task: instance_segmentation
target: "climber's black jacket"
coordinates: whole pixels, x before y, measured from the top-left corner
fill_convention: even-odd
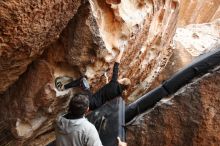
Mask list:
[[[90,105],[90,109],[93,110],[99,107],[105,103],[105,102],[110,100],[121,95],[123,90],[121,84],[118,83],[118,77],[119,63],[115,62],[113,69],[113,72],[111,81],[98,90],[97,92],[93,94],[90,90],[86,90],[86,91],[89,96]],[[73,81],[65,85],[64,86],[65,89],[81,86],[82,78],[84,77],[80,77],[80,78]]]
[[[121,96],[123,90],[121,84],[118,83],[118,77],[119,63],[115,62],[113,69],[113,72],[111,81],[98,90],[97,92],[93,94],[89,93],[90,97],[90,109],[93,110],[99,107],[107,101],[119,96]]]

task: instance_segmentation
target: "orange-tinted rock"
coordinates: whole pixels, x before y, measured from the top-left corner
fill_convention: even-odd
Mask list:
[[[172,96],[167,99],[162,100],[156,107],[141,115],[127,127],[127,141],[130,146],[138,146],[136,145],[145,146],[158,145],[169,146],[173,146],[177,145],[181,146],[196,145],[202,146],[213,145],[220,145],[220,139],[219,135],[220,131],[220,106],[219,108],[220,100],[219,101],[220,93],[220,69],[212,72],[206,75],[199,79],[194,80],[193,83],[187,85],[179,90],[176,94]]]
[[[180,0],[180,11],[178,21],[178,26],[184,26],[190,24],[206,23],[214,20],[218,18],[220,18],[220,1],[218,0]]]
[[[6,91],[1,98],[1,103],[5,108],[2,109],[1,117],[8,123],[13,134],[16,138],[20,138],[21,143],[30,143],[32,139],[53,128],[52,124],[57,114],[66,108],[68,99],[68,92],[61,92],[54,90],[54,77],[66,75],[76,78],[83,74],[87,75],[93,91],[95,91],[104,84],[104,77],[102,77],[103,73],[108,70],[108,76],[111,76],[111,69],[113,64],[113,60],[118,51],[118,38],[113,39],[115,43],[105,37],[114,38],[116,34],[119,36],[121,35],[120,26],[116,26],[124,21],[114,23],[114,19],[116,12],[114,14],[110,6],[100,1],[100,8],[103,9],[103,14],[108,16],[105,20],[108,25],[104,27],[102,31],[98,28],[103,28],[96,16],[91,15],[90,6],[88,2],[81,5],[76,14],[69,22],[57,41],[51,44],[39,59],[34,62],[20,78],[17,82]],[[122,61],[121,70],[120,69],[121,76],[126,76],[135,80],[141,77],[143,78],[139,81],[145,80],[147,76],[141,76],[146,67],[150,73],[150,71],[154,66],[158,68],[163,67],[163,63],[158,67],[154,60],[155,54],[161,53],[160,57],[156,59],[158,62],[166,62],[169,57],[169,45],[174,33],[176,21],[178,10],[178,6],[173,8],[174,12],[169,11],[172,2],[165,3],[161,2],[156,5],[158,9],[155,11],[150,10],[149,16],[141,21],[137,20],[134,22],[141,26],[130,26],[132,37],[125,36],[126,41],[128,41],[127,50]],[[109,28],[112,32],[108,30],[106,37],[101,33],[113,24],[114,28]],[[134,82],[132,90],[136,90],[141,86],[137,86]],[[140,73],[136,76],[138,70],[134,68],[140,66],[137,68],[142,68]],[[152,58],[149,63],[147,61],[147,56],[151,56]],[[148,52],[147,46],[152,46],[153,48]],[[124,25],[131,24],[130,20],[123,24]],[[159,39],[154,32],[156,28],[157,35],[160,34]],[[135,55],[137,60],[130,61]],[[164,5],[166,5],[168,9],[163,10]],[[160,28],[152,27],[159,24]],[[135,41],[137,38],[140,39],[140,43]],[[148,34],[149,36],[149,40],[145,40]],[[137,96],[144,93],[138,92]],[[149,4],[149,6],[153,7],[153,3]],[[146,82],[150,82],[152,80],[146,80]],[[131,62],[130,68],[127,67]],[[132,92],[129,90],[128,95]],[[106,19],[110,17],[110,21]],[[43,39],[42,41],[38,43],[43,43]],[[117,17],[121,17],[119,14]],[[162,57],[168,57],[165,59]],[[132,46],[128,45],[135,44]]]
[[[104,2],[99,0],[90,1],[93,14],[97,21],[99,28],[100,34],[105,44],[108,54],[105,56],[103,56],[106,62],[112,62],[114,58],[118,53],[120,47],[124,42],[126,49],[120,67],[120,77],[126,77],[130,78],[132,82],[132,86],[127,92],[128,99],[131,101],[144,94],[152,82],[159,74],[163,69],[170,57],[172,53],[172,49],[170,47],[170,43],[175,32],[177,20],[179,9],[179,2],[174,0],[168,1],[149,1],[151,2],[143,1],[145,2],[137,1],[121,1],[121,3],[117,5],[109,5]],[[107,75],[111,76],[111,72]],[[101,86],[97,86],[98,88]]]
[[[177,28],[177,30],[174,36],[173,41],[173,53],[169,61],[164,69],[160,74],[154,81],[148,90],[150,91],[158,86],[164,81],[168,79],[175,73],[182,68],[186,66],[191,63],[193,59],[202,54],[204,54],[220,47],[220,19],[216,19],[215,21],[209,23],[197,24],[191,24],[181,28]]]
[[[11,124],[12,129],[17,128],[19,128],[19,124],[23,124],[28,121],[30,123],[32,122],[30,121],[36,117],[39,117],[39,114],[41,114],[40,110],[48,109],[52,103],[56,96],[55,91],[52,89],[54,77],[53,79],[53,71],[50,67],[48,63],[45,61],[37,61],[33,63],[33,64],[28,70],[25,74],[22,75],[18,82],[11,87],[10,88],[4,95],[5,96],[1,98],[1,105],[5,107],[1,109],[1,118],[7,121]],[[31,134],[19,131],[20,130],[24,130],[24,126],[23,128],[15,130],[12,130],[16,133],[15,136],[21,137],[24,135],[21,133],[28,134],[23,137],[27,137],[31,136]],[[16,125],[14,128],[12,125]],[[37,127],[36,127],[32,129],[39,128]],[[32,132],[34,131],[29,131]]]
[[[8,91],[3,95],[1,96],[0,101],[1,109],[0,113],[1,117],[1,121],[4,121],[7,125],[16,139],[12,139],[15,143],[19,142],[22,146],[24,142],[28,144],[32,139],[47,131],[53,129],[52,124],[57,115],[59,111],[64,111],[67,105],[69,98],[69,90],[63,93],[59,93],[54,86],[54,66],[50,64],[45,60],[35,60],[23,75],[19,79],[14,85],[10,87]]]
[[[9,1],[1,1],[0,4],[0,81],[0,93],[6,90],[11,84],[15,82],[22,73],[24,73],[27,67],[37,56],[41,55],[44,50],[44,48],[54,41],[59,38],[59,35],[69,20],[73,17],[77,10],[80,4],[80,0],[70,0],[64,1],[60,0],[56,1],[51,0],[47,1],[37,1],[33,0],[31,1],[27,0],[21,1],[7,0]]]
[[[173,39],[174,43],[176,49],[183,48],[192,56],[195,57],[206,53],[212,49],[218,48],[220,45],[220,18],[208,23],[196,24],[191,24],[181,28],[177,28],[177,30]]]
[[[178,21],[181,26],[194,22],[200,22],[212,20],[219,17],[219,9],[215,5],[215,9],[210,11],[210,18],[206,17],[206,13],[201,13],[203,15],[189,20],[183,17],[192,17],[183,8],[187,9],[196,7],[192,1],[190,5],[185,5],[187,1],[181,1],[180,6],[178,0],[127,1],[109,0],[97,0],[81,1],[49,1],[43,2],[21,1],[14,3],[13,0],[0,2],[0,33],[0,90],[1,96],[0,100],[1,110],[1,115],[0,120],[4,120],[4,130],[0,129],[0,137],[10,130],[14,137],[10,135],[4,139],[8,142],[12,142],[19,143],[14,145],[45,145],[54,138],[53,132],[53,123],[58,113],[62,112],[66,109],[69,98],[69,91],[59,92],[54,87],[54,78],[60,76],[68,76],[76,78],[83,74],[87,75],[91,87],[94,92],[105,84],[104,72],[110,79],[115,56],[119,53],[119,47],[125,44],[126,49],[120,67],[120,78],[127,77],[132,80],[132,85],[127,92],[126,96],[132,101],[136,99],[147,92],[149,87],[153,88],[157,76],[162,80],[186,64],[191,61],[192,57],[184,48],[172,50],[170,44],[173,39]],[[205,8],[210,8],[211,4],[206,6],[207,0],[200,2]],[[79,89],[72,89],[72,93],[77,92]],[[193,38],[201,37],[194,33]],[[178,16],[179,7],[182,9]],[[0,145],[4,142],[0,138]],[[184,18],[184,22],[180,21]],[[173,62],[176,63],[173,67]]]
[[[85,70],[85,66],[89,63],[91,64],[91,56],[95,57],[97,55],[89,50],[96,45],[98,47],[102,46],[96,43],[100,41],[100,38],[98,38],[91,32],[90,27],[96,27],[92,25],[93,23],[89,9],[89,3],[88,3],[82,5],[74,18],[69,23],[61,35],[61,38],[48,47],[41,57],[29,66],[26,72],[20,77],[18,81],[7,90],[1,97],[0,105],[4,106],[1,111],[1,119],[8,123],[8,126],[15,137],[14,142],[18,142],[21,144],[19,145],[28,144],[36,137],[49,130],[53,130],[53,122],[59,112],[64,111],[67,106],[67,103],[70,97],[69,95],[69,91],[60,92],[55,89],[54,84],[55,77],[60,76],[66,76],[79,77],[83,72],[80,70]],[[49,143],[46,140],[44,144]],[[75,34],[79,37],[74,37]],[[90,25],[86,24],[88,21]],[[92,49],[98,49],[97,47]],[[84,50],[81,52],[78,50]]]

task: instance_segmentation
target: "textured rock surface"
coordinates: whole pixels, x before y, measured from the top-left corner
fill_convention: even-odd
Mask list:
[[[144,2],[136,1],[123,1],[118,5],[109,5],[98,0],[91,2],[93,13],[97,20],[101,37],[102,37],[108,51],[109,55],[104,58],[108,62],[112,60],[117,52],[118,48],[121,44],[121,41],[125,38],[127,42],[125,54],[122,59],[120,77],[128,77],[131,79],[133,87],[128,90],[129,100],[133,100],[137,97],[145,93],[147,88],[151,83],[158,75],[164,67],[169,58],[172,53],[170,46],[170,42],[174,33],[177,20],[179,5],[178,1],[148,1]]]
[[[218,18],[220,18],[220,1],[218,0],[180,0],[180,10],[178,22],[178,26],[184,26],[190,24],[206,23],[214,20]]]
[[[104,84],[104,77],[102,76],[105,71],[108,71],[108,76],[111,76],[111,69],[113,64],[113,60],[118,51],[121,38],[127,42],[126,51],[121,66],[121,76],[126,76],[134,80],[133,87],[128,91],[128,95],[134,92],[133,96],[143,94],[146,84],[151,82],[157,75],[164,66],[170,56],[171,52],[169,46],[172,38],[174,34],[177,20],[178,8],[178,2],[174,1],[170,1],[154,3],[144,3],[139,7],[140,2],[129,1],[129,4],[137,14],[134,17],[140,13],[144,13],[142,17],[132,23],[127,17],[126,13],[130,14],[131,12],[125,8],[126,3],[124,2],[117,6],[112,6],[102,1],[92,1],[100,5],[94,5],[91,1],[92,11],[88,2],[82,3],[74,17],[69,22],[67,26],[63,31],[58,40],[50,45],[39,59],[35,60],[17,82],[8,89],[5,93],[1,95],[1,100],[0,105],[2,105],[1,116],[1,120],[5,121],[15,137],[19,138],[20,144],[25,143],[29,145],[34,138],[53,128],[52,123],[58,112],[62,111],[66,106],[68,92],[59,92],[54,89],[53,81],[55,77],[65,75],[71,76],[75,78],[83,74],[87,75],[94,91]],[[43,40],[35,40],[39,43],[47,43]],[[102,14],[98,17],[95,13]],[[148,79],[147,73],[151,75]],[[145,12],[146,8],[149,11]]]
[[[60,33],[66,25],[68,21],[72,18],[80,4],[80,0],[69,0],[65,1],[59,0],[39,1],[33,0],[26,0],[20,1],[8,0],[6,1],[0,1],[0,81],[0,93],[6,90],[10,85],[16,81],[21,74],[25,72],[27,65],[31,63],[33,59],[42,54],[44,48],[54,41],[59,38]]]
[[[207,52],[214,48],[216,48],[220,46],[220,19],[216,19],[216,20],[210,23],[198,24],[192,24],[187,26],[183,28],[178,28],[175,34],[174,38],[174,42],[175,48],[179,49],[183,48],[187,50],[193,57],[198,56]]]
[[[213,145],[220,145],[220,126],[220,106],[219,108],[220,100],[220,69],[216,70],[206,75],[181,89],[173,96],[168,99],[161,101],[155,108],[140,116],[132,124],[127,127],[127,140],[130,146],[138,146],[136,145],[145,146],[151,145],[160,146],[172,146],[177,145],[182,146],[197,145],[202,146]]]
[[[54,138],[53,132],[53,122],[57,114],[65,110],[68,100],[68,94],[76,92],[80,89],[63,92],[58,92],[54,87],[54,78],[58,76],[69,76],[76,78],[83,74],[87,75],[93,91],[95,91],[105,83],[104,73],[106,72],[110,79],[114,57],[118,54],[120,46],[125,42],[126,48],[121,64],[120,77],[129,77],[132,81],[132,87],[128,90],[126,95],[131,101],[147,92],[151,84],[155,86],[155,80],[164,68],[168,61],[168,65],[162,73],[168,76],[179,68],[191,61],[193,57],[185,50],[184,46],[179,49],[172,50],[170,44],[176,29],[176,25],[183,26],[190,23],[208,22],[213,19],[219,18],[219,1],[209,0],[198,1],[182,0],[180,4],[178,0],[160,0],[144,1],[122,0],[120,4],[113,4],[110,0],[76,1],[62,1],[58,0],[40,1],[27,1],[25,0],[17,2],[11,0],[0,2],[0,91],[0,121],[1,125],[0,130],[0,145],[8,144],[15,145],[45,145]],[[209,8],[214,4],[214,9],[206,9],[210,16],[206,18],[206,13],[199,14],[197,11],[203,8]],[[187,10],[192,7],[195,2],[198,7],[193,15],[189,15]],[[177,15],[180,8],[180,16]],[[191,28],[187,26],[185,29]],[[173,62],[176,63],[173,67]]]
[[[148,90],[150,91],[150,90],[155,88],[170,77],[179,70],[184,67],[191,63],[193,59],[202,54],[204,54],[215,49],[220,47],[220,25],[219,21],[220,19],[217,19],[213,21],[213,22],[201,24],[194,24],[188,25],[184,27],[177,28],[176,32],[173,39],[173,53],[166,66],[159,76],[156,78]]]

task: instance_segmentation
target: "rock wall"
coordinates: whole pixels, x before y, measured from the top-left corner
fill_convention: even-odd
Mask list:
[[[220,19],[217,19],[209,23],[196,24],[192,24],[188,25],[187,26],[182,28],[178,28],[173,39],[175,48],[178,49],[184,48],[191,56],[196,57],[202,54],[204,54],[210,51],[211,51],[211,49],[219,47],[220,41]]]
[[[178,26],[182,27],[186,25],[191,24],[205,23],[210,22],[220,17],[220,1],[218,0],[180,0],[180,10],[178,22]]]
[[[27,1],[25,0],[17,2],[10,0],[0,2],[0,91],[0,122],[2,126],[0,128],[0,137],[4,135],[0,141],[0,145],[8,144],[15,145],[45,145],[54,139],[53,130],[53,122],[58,113],[65,111],[69,99],[69,95],[79,91],[79,89],[74,89],[61,92],[57,91],[54,86],[54,79],[59,76],[68,76],[76,78],[82,75],[87,75],[93,93],[105,83],[104,72],[110,79],[114,60],[118,52],[121,45],[125,44],[125,52],[120,67],[120,74],[119,78],[126,77],[131,78],[132,85],[125,94],[129,103],[144,94],[165,78],[160,75],[162,72],[168,76],[182,66],[181,62],[186,56],[185,63],[190,62],[193,57],[186,50],[183,45],[182,48],[174,49],[171,43],[177,26],[184,26],[190,23],[208,22],[219,17],[219,1],[209,0],[197,1],[159,0],[145,1],[123,0],[119,3],[111,0],[67,1],[54,0],[44,1]],[[210,17],[205,17],[205,12],[200,14],[196,11],[207,7],[205,6],[216,6],[209,11]],[[195,15],[190,15],[185,10],[196,4]],[[215,21],[211,26],[213,26],[213,31],[219,30],[219,21]],[[183,30],[188,30],[197,26],[186,26]],[[181,45],[182,39],[176,39],[175,42]],[[177,62],[173,70],[173,62]],[[215,35],[218,41],[219,35]],[[180,31],[179,36],[183,35]]]
[[[100,34],[105,44],[108,53],[105,57],[105,62],[111,62],[118,52],[119,47],[123,41],[126,45],[126,49],[121,64],[120,77],[126,77],[130,78],[132,83],[132,87],[127,91],[127,95],[129,100],[133,100],[145,92],[147,88],[155,78],[161,72],[169,58],[172,53],[172,48],[171,50],[170,43],[173,35],[174,35],[178,12],[179,10],[179,1],[148,1],[144,2],[136,1],[122,1],[119,5],[111,4],[107,4],[102,1],[96,0],[98,1],[90,1],[93,14],[96,18],[99,29]],[[110,76],[111,72],[107,75]]]
[[[220,130],[218,125],[220,124],[220,110],[219,106],[220,102],[219,96],[220,98],[220,71],[219,67],[211,72],[198,79],[196,79],[190,84],[182,88],[174,95],[161,101],[157,106],[144,114],[139,116],[136,120],[130,123],[127,127],[127,141],[130,146],[138,146],[136,145],[145,146],[151,145],[160,146],[172,146],[177,145],[181,146],[196,145],[202,146],[213,145],[220,145],[220,138],[219,136]]]
[[[2,107],[1,113],[1,118],[17,139],[17,143],[21,145],[30,145],[31,141],[38,136],[53,128],[53,121],[58,113],[64,110],[69,99],[67,94],[77,92],[78,88],[70,91],[60,92],[55,89],[54,84],[55,77],[60,76],[69,76],[76,78],[84,74],[88,76],[93,91],[95,91],[104,84],[104,80],[103,73],[107,71],[110,78],[114,58],[119,51],[120,42],[126,42],[126,51],[122,60],[120,77],[125,76],[130,78],[133,82],[132,88],[128,91],[127,96],[131,95],[136,96],[141,94],[146,89],[145,85],[153,80],[162,69],[169,58],[171,53],[169,45],[171,40],[174,35],[178,11],[178,2],[174,1],[170,1],[153,3],[143,3],[141,7],[138,2],[130,1],[130,5],[137,14],[141,12],[143,16],[131,25],[131,20],[127,20],[126,13],[132,13],[126,7],[125,1],[118,5],[107,4],[105,1],[93,1],[91,2],[82,2],[74,16],[69,22],[56,41],[51,40],[52,44],[48,47],[44,49],[44,53],[30,65],[25,73],[5,92],[1,96],[1,100],[0,104]],[[151,77],[147,77],[147,73],[151,75]],[[99,17],[96,13],[101,14]],[[134,56],[137,59],[133,60]],[[148,60],[149,56],[152,59]],[[42,43],[45,41],[38,41]]]
[[[210,145],[220,145],[219,129],[217,125],[219,125],[219,110],[218,106],[219,102],[218,97],[219,99],[219,67],[217,70],[213,71],[202,78],[194,80],[192,83],[182,88],[174,95],[164,99],[152,109],[143,114],[136,117],[136,119],[127,125],[127,143],[132,146],[141,145],[170,145],[168,146],[177,145],[199,145],[203,146]],[[180,69],[193,61],[198,56],[212,50],[220,47],[220,38],[219,34],[220,29],[219,18],[220,18],[219,11],[220,1],[185,1],[180,1],[180,11],[178,21],[177,30],[173,39],[173,53],[166,66],[157,78],[152,83],[148,89],[149,91],[160,85],[163,81],[167,79]],[[203,11],[201,14],[199,10]],[[202,24],[196,24],[198,23],[204,23]]]
[[[20,75],[25,72],[27,67],[37,56],[41,55],[45,48],[57,39],[58,39],[61,32],[67,24],[70,18],[72,18],[76,12],[80,4],[80,0],[69,0],[65,1],[59,0],[40,1],[32,0],[27,0],[19,1],[10,0],[6,1],[0,1],[0,48],[1,46],[0,53],[0,94],[4,91],[19,78]]]
[[[186,66],[192,62],[197,56],[201,55],[218,48],[220,47],[220,19],[217,19],[209,23],[195,24],[191,24],[184,27],[178,27],[175,34],[173,38],[173,53],[164,69],[148,89],[149,91],[155,88],[161,84],[164,81],[168,79],[175,73],[182,68]]]

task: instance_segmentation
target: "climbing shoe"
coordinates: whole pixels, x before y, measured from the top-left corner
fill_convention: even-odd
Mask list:
[[[83,90],[89,90],[90,88],[89,84],[86,78],[84,76],[81,80],[81,84],[80,85]]]
[[[55,80],[55,87],[56,87],[58,91],[62,91],[65,90],[64,85],[65,85],[73,81],[74,80],[70,77],[64,76],[62,77],[57,77]]]

